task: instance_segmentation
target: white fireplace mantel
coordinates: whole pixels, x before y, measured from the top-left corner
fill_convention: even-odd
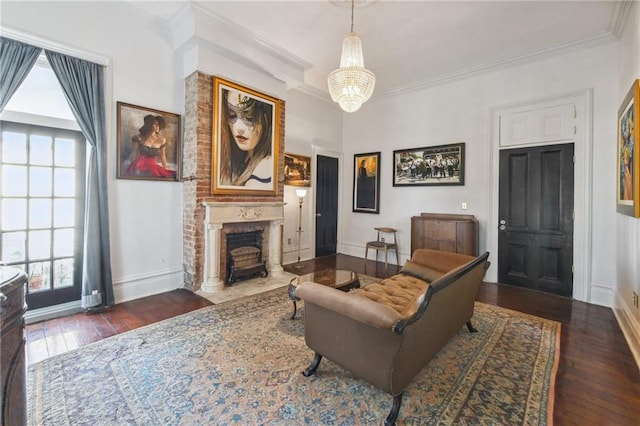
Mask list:
[[[204,278],[202,286],[202,290],[206,292],[216,292],[224,289],[224,283],[220,277],[220,257],[221,231],[224,224],[248,222],[269,222],[269,259],[267,267],[269,272],[272,276],[278,276],[282,274],[283,270],[281,263],[281,249],[282,230],[284,222],[284,202],[256,202],[203,202],[206,209],[204,225],[205,244],[204,253]]]

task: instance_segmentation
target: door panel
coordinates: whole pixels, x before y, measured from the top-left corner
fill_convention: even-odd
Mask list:
[[[514,112],[503,115],[500,120],[500,145],[504,147],[535,143],[548,143],[560,141],[571,141],[575,136],[575,106],[572,101],[564,104],[551,106],[545,104],[529,108],[523,111]]]
[[[318,155],[316,162],[317,173],[316,206],[316,238],[315,257],[325,256],[336,253],[337,245],[337,222],[338,200],[338,159],[336,158]]]
[[[571,297],[573,286],[572,266],[573,262],[573,156],[574,148],[573,143],[540,147],[504,150],[500,154],[499,213],[498,281],[502,283],[511,284]]]

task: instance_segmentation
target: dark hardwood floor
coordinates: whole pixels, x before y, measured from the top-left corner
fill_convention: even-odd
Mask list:
[[[27,363],[32,364],[48,358],[105,338],[198,309],[202,307],[212,305],[210,301],[188,290],[176,290],[119,304],[104,312],[87,314],[83,313],[26,325],[26,349]]]
[[[562,324],[561,353],[555,388],[554,424],[559,425],[640,425],[640,372],[611,309],[576,301],[570,299],[504,285],[484,283],[476,300],[558,321]],[[209,301],[186,290],[176,290],[169,292],[120,304],[105,312],[97,314],[79,314],[27,326],[27,357],[30,364],[52,356],[110,336],[210,305]],[[299,275],[328,268],[350,269],[360,273],[382,278],[396,274],[400,267],[391,264],[386,270],[383,263],[344,255],[337,255],[305,261],[300,269],[285,265],[285,270]]]

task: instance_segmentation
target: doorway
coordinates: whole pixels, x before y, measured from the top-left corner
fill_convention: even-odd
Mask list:
[[[498,282],[570,297],[573,291],[573,214],[574,184],[574,144],[566,144],[501,150],[500,155],[499,174]]]
[[[338,158],[320,155],[316,155],[316,201],[315,256],[318,257],[335,254],[337,250],[338,201]]]
[[[570,296],[577,300],[595,303],[602,303],[604,294],[600,292],[594,294],[591,284],[591,219],[592,211],[590,190],[592,179],[592,141],[593,93],[592,88],[566,94],[491,108],[491,143],[492,147],[489,172],[491,184],[490,204],[486,246],[493,260],[485,279],[491,282],[498,282],[499,261],[498,257],[499,221],[499,210],[500,154],[502,150],[561,144],[573,144],[574,150],[573,245],[573,290]]]
[[[25,299],[30,310],[80,300],[82,274],[86,167],[85,162],[85,139],[82,133],[77,131],[11,122],[0,120],[0,144],[3,148],[0,154],[0,173],[10,184],[3,186],[0,196],[2,224],[0,228],[0,257],[5,264],[21,269],[29,276]]]

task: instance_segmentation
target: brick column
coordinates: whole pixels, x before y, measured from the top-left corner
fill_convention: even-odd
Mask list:
[[[211,77],[199,72],[195,72],[185,79],[185,109],[182,165],[183,175],[183,235],[184,287],[191,290],[196,291],[200,289],[203,278],[204,252],[204,222],[205,210],[202,204],[202,200],[210,195],[211,181],[212,123],[213,100],[212,91],[213,86]]]

